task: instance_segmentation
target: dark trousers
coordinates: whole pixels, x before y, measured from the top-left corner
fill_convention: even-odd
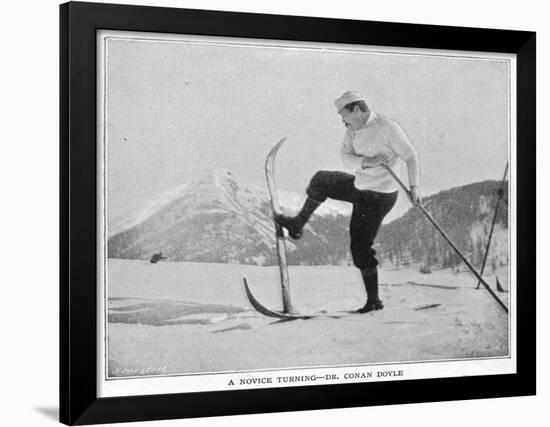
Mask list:
[[[351,251],[354,265],[360,269],[377,267],[378,262],[375,256],[376,252],[372,247],[377,234],[384,218],[392,208],[397,200],[398,192],[384,193],[367,190],[358,190],[354,185],[355,177],[350,174],[337,171],[319,171],[312,178],[306,191],[308,196],[316,201],[323,202],[328,198],[352,203],[353,207],[350,227]]]

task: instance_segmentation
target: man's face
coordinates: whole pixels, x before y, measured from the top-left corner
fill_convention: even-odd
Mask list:
[[[366,119],[368,119],[368,110],[364,112],[356,105],[351,111],[345,108],[342,109],[339,113],[345,126],[349,129],[356,130],[360,129],[366,122]]]

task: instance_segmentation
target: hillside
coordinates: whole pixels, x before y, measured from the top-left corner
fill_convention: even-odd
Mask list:
[[[148,260],[154,252],[162,251],[169,261],[215,262],[260,265],[276,265],[274,229],[267,193],[264,189],[238,180],[230,171],[216,170],[194,182],[182,186],[164,195],[131,217],[124,218],[109,229],[108,258],[135,259]],[[500,183],[496,181],[484,181],[440,192],[424,199],[425,207],[475,265],[481,263],[497,199],[497,193]],[[419,210],[411,209],[400,218],[382,226],[375,247],[384,266],[394,267],[413,264],[424,264],[428,267],[451,267],[459,264],[459,259]],[[289,263],[295,265],[351,265],[348,234],[350,205],[336,202],[322,204],[306,226],[302,240],[287,242]],[[488,265],[493,268],[508,262],[508,213],[504,202],[498,216]],[[282,206],[285,211],[295,214],[304,197],[293,193],[281,193]]]

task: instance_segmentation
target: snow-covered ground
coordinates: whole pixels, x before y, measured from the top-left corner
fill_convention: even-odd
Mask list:
[[[427,275],[414,270],[380,271],[380,293],[385,305],[385,310],[361,315],[348,315],[339,319],[327,318],[281,322],[263,316],[251,309],[244,290],[242,278],[246,277],[255,296],[267,307],[281,309],[281,299],[278,268],[243,265],[169,262],[154,264],[144,261],[108,259],[108,368],[111,376],[119,376],[157,373],[188,373],[390,362],[417,361],[508,355],[508,317],[483,287],[476,291],[476,279],[469,273],[454,273],[449,270],[436,271]],[[290,267],[291,292],[293,304],[300,312],[333,311],[356,309],[364,303],[365,295],[358,270],[353,267],[328,266],[300,267]],[[503,289],[508,289],[507,270],[497,271]],[[508,291],[496,294],[508,305]],[[487,279],[494,290],[495,274],[487,274]]]

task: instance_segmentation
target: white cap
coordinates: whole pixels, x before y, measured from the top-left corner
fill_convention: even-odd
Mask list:
[[[365,98],[358,92],[356,91],[346,91],[342,96],[337,99],[336,98],[335,104],[338,112],[340,112],[345,106],[358,101],[362,101],[366,102]]]

